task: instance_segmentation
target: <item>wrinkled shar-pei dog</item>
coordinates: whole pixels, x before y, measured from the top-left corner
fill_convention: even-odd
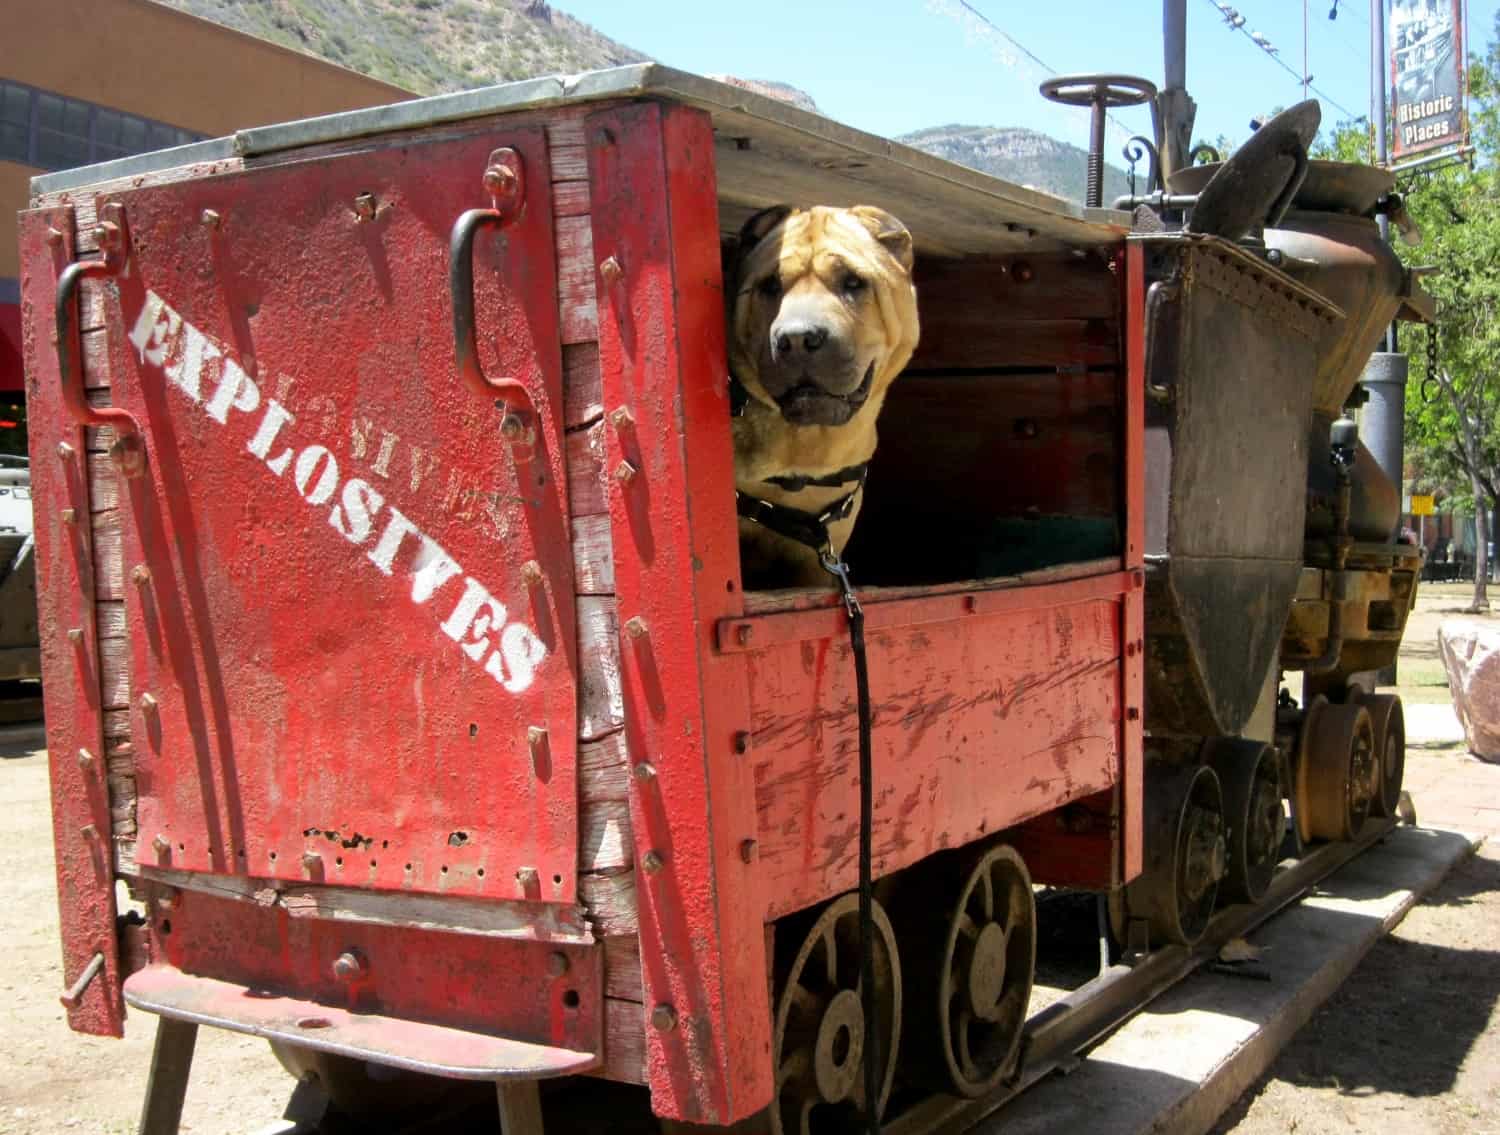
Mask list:
[[[841,555],[859,512],[867,467],[877,445],[876,422],[888,388],[910,360],[919,338],[911,233],[883,209],[777,206],[752,216],[740,233],[729,300],[729,361],[735,408],[733,435],[742,568],[746,588],[768,588],[832,584],[820,557]]]

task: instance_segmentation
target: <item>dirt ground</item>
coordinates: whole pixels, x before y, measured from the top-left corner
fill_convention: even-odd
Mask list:
[[[1461,867],[1386,940],[1379,943],[1340,993],[1299,1034],[1266,1077],[1231,1110],[1216,1131],[1244,1135],[1296,1132],[1500,1133],[1500,840],[1498,835],[1480,855]],[[69,1033],[57,996],[61,984],[45,753],[12,730],[0,732],[0,874],[12,895],[10,947],[0,979],[0,1045],[11,1054],[8,1073],[0,1081],[0,1135],[82,1132],[118,1135],[135,1131],[156,1020],[141,1013],[129,1018],[125,1041],[88,1039]],[[208,1029],[201,1031],[181,1129],[194,1135],[249,1135],[280,1118],[292,1084],[263,1042]],[[1402,695],[1410,703],[1447,701],[1435,640],[1437,622],[1468,601],[1464,588],[1424,588],[1409,633],[1400,673]],[[1412,745],[1408,761],[1458,763],[1471,760],[1458,743]]]

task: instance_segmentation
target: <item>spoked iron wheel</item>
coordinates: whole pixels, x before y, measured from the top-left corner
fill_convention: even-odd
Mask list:
[[[1123,904],[1112,904],[1111,919],[1117,939],[1128,941],[1128,919],[1145,919],[1152,945],[1168,942],[1191,945],[1202,935],[1213,912],[1219,884],[1226,870],[1226,829],[1221,783],[1212,768],[1201,765],[1148,764],[1145,787],[1144,872],[1124,890]]]
[[[1019,853],[1004,844],[985,853],[969,873],[950,919],[938,968],[937,1001],[907,1014],[910,1023],[935,1013],[947,1088],[967,1097],[981,1097],[1014,1070],[1032,987],[1036,954],[1036,909],[1030,876]]]
[[[863,1084],[864,1019],[861,998],[857,894],[848,894],[832,902],[809,929],[779,985],[773,1042],[776,1094],[769,1111],[774,1135],[845,1135],[863,1131]],[[873,907],[875,985],[881,1065],[879,1111],[885,1107],[895,1070],[901,1018],[901,978],[895,936],[883,907],[877,901]]]
[[[1319,695],[1307,709],[1300,739],[1296,776],[1296,810],[1301,840],[1352,840],[1358,836],[1369,813],[1379,771],[1370,714],[1361,704],[1330,704]]]
[[[1379,817],[1391,817],[1396,815],[1404,777],[1405,738],[1403,709],[1400,697],[1395,695],[1363,694],[1357,699],[1370,715],[1374,739],[1374,750],[1378,757],[1377,786],[1371,800],[1370,814]]]
[[[1221,884],[1220,900],[1256,902],[1266,894],[1279,859],[1286,826],[1279,757],[1275,749],[1263,742],[1235,739],[1210,741],[1207,758],[1219,777],[1223,789],[1225,814],[1228,826],[1226,875]]]

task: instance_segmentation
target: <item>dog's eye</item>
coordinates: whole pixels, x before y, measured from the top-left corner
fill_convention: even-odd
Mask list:
[[[843,283],[843,287],[846,292],[853,293],[859,292],[866,287],[866,281],[861,277],[852,273],[848,273],[844,278]]]
[[[757,286],[759,292],[766,297],[775,298],[781,294],[782,286],[779,277],[775,275],[771,275],[762,279]]]

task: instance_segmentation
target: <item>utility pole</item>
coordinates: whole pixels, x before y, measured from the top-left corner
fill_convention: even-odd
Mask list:
[[[1308,18],[1308,0],[1303,0],[1303,61],[1302,74],[1303,96],[1304,101],[1308,100],[1310,83],[1309,70],[1309,52],[1308,39],[1309,35]]]
[[[1158,96],[1157,107],[1163,135],[1161,157],[1164,177],[1190,165],[1191,140],[1196,108],[1186,89],[1185,68],[1186,46],[1186,0],[1163,0],[1164,84]]]

